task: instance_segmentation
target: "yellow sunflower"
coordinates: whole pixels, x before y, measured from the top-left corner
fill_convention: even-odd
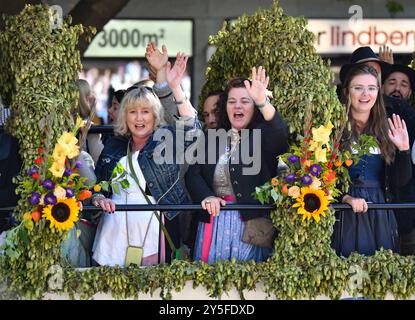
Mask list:
[[[303,220],[313,217],[316,222],[320,222],[320,215],[325,217],[325,213],[328,209],[328,200],[326,195],[324,191],[320,189],[316,190],[308,187],[301,188],[301,192],[300,196],[296,198],[296,202],[292,207],[298,207],[297,213],[303,215]]]
[[[77,202],[73,197],[68,199],[59,199],[54,205],[50,205],[46,206],[43,210],[43,217],[50,221],[50,227],[55,228],[60,231],[70,230],[78,219],[79,207]]]

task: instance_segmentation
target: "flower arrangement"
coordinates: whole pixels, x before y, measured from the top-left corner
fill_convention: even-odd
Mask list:
[[[360,135],[358,143],[353,145],[353,153],[349,151],[339,152],[340,141],[346,122],[345,120],[336,132],[332,132],[333,126],[329,119],[325,126],[321,125],[317,128],[311,128],[311,111],[308,112],[304,133],[300,146],[295,145],[291,147],[289,152],[279,157],[286,166],[285,173],[279,177],[275,177],[263,186],[256,188],[255,196],[262,203],[266,202],[271,196],[277,206],[285,208],[302,216],[303,221],[313,219],[317,222],[326,215],[330,203],[334,202],[335,198],[347,191],[350,180],[347,168],[353,164],[357,164],[361,156],[369,153],[371,148],[378,147],[374,138],[366,135]]]
[[[48,156],[48,150],[41,148],[38,151],[38,157],[34,162],[36,163],[27,171],[27,175],[20,184],[18,190],[21,194],[26,195],[30,210],[23,215],[23,223],[27,229],[31,229],[42,220],[48,221],[51,229],[59,231],[67,231],[74,227],[74,223],[78,221],[78,215],[81,208],[81,201],[89,198],[92,194],[87,183],[88,178],[82,177],[76,171],[83,165],[76,159],[80,153],[80,148],[76,136],[79,129],[82,125],[81,119],[78,119],[73,132],[64,132],[59,138],[54,146],[52,154]]]

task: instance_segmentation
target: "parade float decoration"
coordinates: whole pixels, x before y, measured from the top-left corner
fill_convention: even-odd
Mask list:
[[[268,183],[267,187],[258,186],[259,195],[265,202],[266,192],[279,206],[272,213],[272,219],[279,232],[273,256],[264,263],[228,261],[211,264],[175,259],[171,264],[148,267],[96,267],[79,270],[63,262],[60,249],[66,229],[71,227],[71,222],[61,225],[52,225],[53,207],[43,208],[41,216],[33,213],[31,201],[40,202],[41,196],[51,185],[50,181],[37,185],[37,192],[27,197],[33,186],[26,188],[14,214],[18,221],[32,221],[33,227],[12,242],[6,240],[6,249],[0,255],[0,294],[2,298],[44,298],[48,293],[65,294],[72,298],[91,298],[100,293],[110,294],[115,298],[136,298],[143,294],[157,294],[164,299],[169,299],[192,283],[193,291],[203,287],[209,297],[223,298],[234,288],[242,299],[254,290],[262,290],[268,298],[287,299],[304,299],[323,296],[335,299],[341,298],[346,291],[349,295],[384,299],[389,292],[396,298],[408,298],[415,294],[415,266],[413,257],[403,257],[388,250],[381,250],[371,257],[353,254],[348,258],[338,257],[329,244],[335,216],[330,206],[331,198],[338,195],[337,182],[347,182],[343,175],[352,156],[341,152],[331,141],[331,136],[343,123],[345,110],[336,97],[332,73],[313,47],[313,34],[306,29],[306,19],[286,16],[276,1],[269,10],[259,10],[250,16],[241,16],[232,25],[226,24],[209,42],[218,48],[209,61],[206,76],[207,81],[202,90],[201,101],[211,91],[222,89],[229,79],[236,76],[248,76],[253,66],[263,65],[271,79],[269,87],[273,94],[272,102],[287,121],[290,131],[291,150],[283,158],[289,169]],[[13,109],[6,130],[19,139],[24,165],[20,176],[33,178],[34,166],[47,139],[53,147],[64,132],[72,132],[74,124],[69,115],[77,99],[75,81],[81,68],[79,53],[76,49],[79,35],[88,30],[80,26],[70,26],[69,17],[59,29],[50,29],[48,8],[44,6],[27,6],[19,15],[6,18],[5,30],[0,35],[0,70],[4,76],[0,80],[0,94]],[[304,134],[304,125],[307,121],[307,105],[313,116],[308,122],[310,135]],[[69,177],[58,180],[61,188],[67,188]],[[7,240],[21,233],[16,228],[9,231]],[[75,205],[65,203],[71,213],[75,222]],[[52,146],[47,154],[53,158]],[[81,192],[73,197],[76,203]],[[52,171],[61,172],[62,168],[58,167]]]

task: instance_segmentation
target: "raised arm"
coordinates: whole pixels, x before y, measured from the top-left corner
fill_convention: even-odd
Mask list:
[[[244,83],[248,92],[250,96],[253,100],[256,106],[258,107],[264,118],[267,121],[271,120],[274,116],[276,111],[272,105],[267,97],[267,87],[269,83],[269,76],[266,76],[265,68],[261,66],[260,66],[257,71],[256,67],[252,67],[252,83],[246,80]]]
[[[157,48],[154,42],[148,42],[146,49],[146,58],[148,62],[151,67],[156,73],[156,83],[161,83],[166,81],[166,68],[168,57],[167,49],[165,45],[162,46],[162,52]]]
[[[188,62],[188,56],[183,53],[177,53],[176,60],[174,66],[172,67],[169,61],[167,63],[166,76],[168,84],[172,91],[178,108],[179,115],[183,116],[196,117],[196,111],[193,107],[190,101],[186,96],[180,85],[184,74],[186,70],[187,60]]]
[[[162,45],[162,52],[159,51],[154,43],[150,42],[147,46],[146,51],[146,58],[148,62],[148,68],[152,78],[154,78],[155,83],[154,87],[154,91],[159,98],[162,105],[165,111],[165,119],[166,123],[171,124],[175,123],[175,119],[178,115],[178,111],[172,92],[167,83],[166,76],[166,68],[168,59],[168,55],[166,46]]]

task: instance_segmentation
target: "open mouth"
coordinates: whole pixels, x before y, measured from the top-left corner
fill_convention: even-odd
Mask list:
[[[143,124],[136,124],[135,127],[137,129],[142,129],[146,126]]]
[[[399,98],[399,99],[402,98],[401,94],[397,93],[393,93],[392,96],[392,97]]]
[[[240,112],[235,112],[233,115],[234,119],[240,119],[244,118],[244,114]]]
[[[362,103],[368,103],[372,100],[368,99],[359,99],[359,102]]]

